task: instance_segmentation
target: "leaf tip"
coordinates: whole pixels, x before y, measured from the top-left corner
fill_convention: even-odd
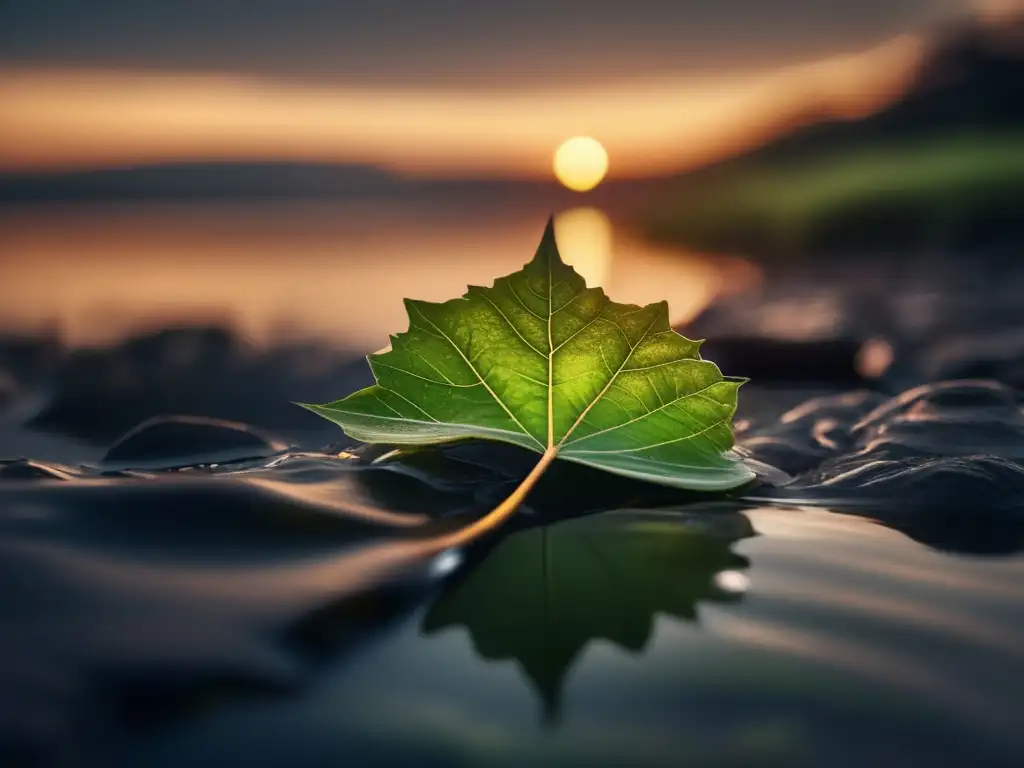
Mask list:
[[[565,264],[562,260],[558,249],[555,228],[555,216],[552,212],[548,217],[542,237],[534,258],[534,262],[546,262],[550,259],[553,264]]]
[[[554,239],[555,225],[555,215],[553,212],[549,214],[545,227],[544,234],[544,239],[546,239],[549,235],[552,240]]]

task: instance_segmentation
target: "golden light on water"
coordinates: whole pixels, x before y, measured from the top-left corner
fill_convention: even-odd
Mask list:
[[[597,186],[605,176],[608,170],[608,154],[600,142],[588,136],[576,136],[565,141],[556,149],[553,166],[556,177],[565,186],[573,191],[584,192]]]
[[[408,327],[404,297],[443,302],[464,293],[466,284],[490,285],[495,277],[517,271],[536,247],[544,220],[513,215],[492,218],[469,227],[462,212],[419,218],[389,204],[341,206],[334,202],[211,206],[198,209],[172,206],[0,211],[0,242],[22,258],[5,263],[0,288],[0,325],[23,332],[56,331],[68,344],[107,344],[135,334],[176,324],[230,326],[256,345],[298,338],[322,339],[360,353],[382,348],[390,334]],[[580,207],[560,213],[554,222],[560,253],[592,287],[600,285],[614,301],[642,305],[667,299],[672,324],[688,323],[718,297],[753,291],[763,278],[756,266],[740,260],[685,252],[635,239],[596,208]]]
[[[689,322],[703,311],[716,298],[748,292],[760,283],[763,276],[757,267],[740,259],[719,257],[660,246],[638,240],[623,232],[616,233],[613,223],[603,211],[590,207],[577,207],[559,213],[555,219],[555,232],[561,257],[583,277],[589,287],[600,286],[616,302],[644,305],[664,299],[668,301],[671,323],[678,324]]]
[[[558,214],[555,221],[556,235],[561,256],[566,263],[572,265],[590,287],[608,285],[613,252],[612,224],[603,212],[594,208],[582,207],[568,210]]]

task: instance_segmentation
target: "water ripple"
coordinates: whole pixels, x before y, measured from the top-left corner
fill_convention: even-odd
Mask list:
[[[750,458],[767,462],[794,476],[791,480],[771,486],[766,484],[748,494],[751,499],[790,504],[811,504],[868,514],[935,546],[950,547],[966,551],[1015,551],[1024,545],[1024,413],[1014,390],[993,381],[962,380],[919,386],[886,400],[874,393],[854,393],[814,399],[783,415],[776,423],[743,432],[739,449]]]

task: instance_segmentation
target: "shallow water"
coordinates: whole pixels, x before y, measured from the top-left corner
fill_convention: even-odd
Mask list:
[[[12,461],[0,471],[4,638],[3,730],[7,748],[24,761],[135,765],[312,764],[495,764],[675,765],[683,758],[703,764],[758,765],[893,763],[908,756],[940,765],[1011,763],[1024,747],[1019,726],[1020,681],[1024,678],[1024,486],[979,469],[992,462],[931,446],[925,456],[907,439],[896,471],[852,471],[830,459],[779,488],[780,468],[766,469],[767,481],[716,501],[631,483],[573,466],[555,466],[504,535],[457,551],[438,544],[439,535],[477,517],[508,491],[532,459],[514,448],[473,445],[373,463],[373,452],[275,453],[246,430],[215,465],[181,467],[180,453],[238,431],[231,425],[192,420],[150,423],[90,468]],[[959,405],[1007,393],[992,386],[960,384],[909,394],[848,420],[850,435],[897,427],[907,410],[924,401],[948,420]],[[872,397],[814,402],[781,419],[790,445],[815,446],[813,417],[867,409]],[[955,487],[919,482],[920,462],[946,459],[946,473],[974,483],[954,504]],[[989,451],[1018,452],[1020,439],[986,446]],[[754,456],[766,444],[753,435],[740,448]],[[948,533],[975,524],[975,534],[956,539]]]
[[[464,293],[467,284],[488,284],[496,277],[519,269],[533,254],[550,210],[544,200],[529,204],[513,201],[502,207],[440,201],[385,201],[319,203],[303,202],[56,206],[0,209],[0,269],[0,321],[6,329],[35,330],[57,327],[63,339],[79,344],[110,343],[145,328],[159,328],[184,318],[231,326],[258,343],[315,336],[363,353],[386,346],[388,334],[406,327],[405,296],[440,302]],[[716,295],[757,283],[758,270],[743,260],[681,253],[647,243],[618,230],[602,211],[584,206],[560,211],[557,226],[564,257],[592,284],[603,284],[619,301],[641,303],[669,299],[674,323],[696,316]]]
[[[92,350],[48,336],[0,340],[0,514],[0,750],[4,765],[200,766],[395,765],[1019,765],[1024,752],[1024,433],[1017,328],[1024,327],[1004,276],[971,283],[956,263],[938,262],[927,269],[828,275],[829,265],[770,275],[761,291],[719,300],[687,333],[710,338],[706,356],[755,380],[742,391],[737,448],[760,473],[757,484],[713,498],[639,484],[557,462],[504,531],[460,549],[448,549],[442,536],[487,512],[528,470],[536,457],[509,447],[475,444],[396,457],[345,442],[337,429],[288,403],[331,399],[367,382],[366,368],[350,352],[304,340],[254,348],[228,330],[172,328]],[[957,316],[933,310],[936,302],[956,306]]]

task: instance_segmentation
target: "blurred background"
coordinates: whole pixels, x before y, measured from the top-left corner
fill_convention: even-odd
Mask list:
[[[803,355],[787,364],[787,377],[876,377],[916,354],[919,363],[903,384],[938,376],[933,348],[920,363],[919,342],[948,320],[966,283],[972,308],[1001,306],[1000,329],[1017,303],[1006,277],[1024,238],[1024,4],[1015,0],[765,0],[496,3],[464,0],[352,2],[249,0],[166,3],[37,1],[3,3],[0,19],[0,318],[5,361],[0,401],[39,412],[35,423],[101,442],[155,411],[236,417],[276,428],[312,427],[305,415],[268,401],[333,399],[365,379],[364,370],[346,367],[405,327],[403,296],[442,301],[527,262],[551,212],[566,259],[620,302],[669,301],[674,322],[713,338],[838,343],[827,357]],[[764,376],[756,352],[720,350],[732,372]],[[32,399],[44,380],[69,402]],[[290,353],[252,367],[269,348]],[[97,402],[119,392],[105,416]],[[272,370],[286,379],[269,393]]]

